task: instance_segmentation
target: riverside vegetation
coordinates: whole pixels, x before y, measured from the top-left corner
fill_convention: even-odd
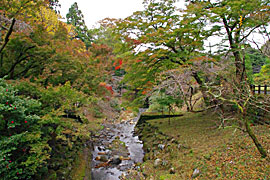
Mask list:
[[[106,18],[100,21],[98,27],[90,29],[86,26],[83,14],[77,3],[72,4],[66,17],[67,22],[63,22],[58,11],[60,5],[58,0],[0,0],[0,177],[5,180],[22,179],[75,179],[91,179],[91,152],[92,144],[101,129],[128,117],[120,117],[126,113],[138,114],[140,107],[148,108],[143,121],[139,121],[136,132],[144,143],[145,156],[143,163],[136,163],[132,173],[125,178],[166,179],[269,179],[269,123],[270,102],[269,95],[252,93],[250,85],[264,85],[269,83],[270,55],[269,14],[270,0],[207,0],[185,0],[186,4],[179,8],[176,0],[143,0],[144,9],[133,13],[125,19]]]

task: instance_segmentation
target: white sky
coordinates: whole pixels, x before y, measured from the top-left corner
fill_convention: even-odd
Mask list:
[[[142,5],[143,0],[60,0],[61,7],[60,12],[63,17],[65,17],[68,12],[69,9],[74,2],[77,2],[79,8],[82,12],[84,16],[85,22],[88,27],[88,28],[92,28],[94,24],[98,21],[108,17],[113,18],[124,18],[130,16],[133,12],[143,10],[143,3]]]
[[[91,29],[97,22],[103,19],[108,17],[111,18],[125,18],[131,15],[136,11],[140,11],[144,9],[143,2],[143,0],[59,0],[61,7],[60,11],[61,15],[65,18],[68,11],[71,6],[74,2],[77,2],[79,8],[82,12],[83,13],[86,25]],[[179,0],[176,4],[177,7],[184,7],[185,0]]]
[[[59,0],[61,7],[60,11],[61,15],[65,18],[66,14],[67,14],[69,9],[74,2],[77,2],[79,8],[82,12],[84,16],[85,22],[88,27],[90,29],[97,25],[97,22],[103,19],[108,17],[111,18],[125,18],[131,15],[136,11],[140,11],[144,9],[143,4],[143,0]],[[185,0],[178,0],[176,4],[177,8],[184,8]],[[212,45],[215,44],[220,41],[221,38],[213,37],[209,39]],[[262,45],[265,41],[260,38],[259,43],[260,41]],[[255,39],[259,38],[255,35]]]

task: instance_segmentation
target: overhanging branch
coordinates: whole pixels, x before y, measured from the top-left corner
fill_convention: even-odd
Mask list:
[[[16,21],[14,17],[12,20],[12,22],[6,35],[4,39],[4,43],[1,47],[0,49],[0,53],[1,53],[9,41],[9,38],[12,33],[13,29],[14,26]]]

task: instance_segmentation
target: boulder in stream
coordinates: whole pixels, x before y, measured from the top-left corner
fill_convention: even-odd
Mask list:
[[[119,156],[115,155],[109,162],[110,164],[115,165],[119,165],[122,161]]]
[[[100,158],[100,161],[105,162],[109,161],[108,160],[108,157],[104,155],[103,154]]]

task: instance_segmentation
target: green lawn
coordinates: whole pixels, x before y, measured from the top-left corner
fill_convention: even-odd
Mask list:
[[[184,116],[171,119],[171,124],[168,123],[168,119],[164,119],[148,120],[149,126],[144,126],[143,135],[144,145],[145,149],[149,151],[145,157],[145,161],[142,166],[143,172],[147,175],[147,179],[181,179],[185,180],[190,178],[195,168],[199,169],[201,172],[197,179],[245,179],[249,180],[254,179],[260,179],[262,180],[270,178],[270,160],[261,158],[255,147],[250,139],[246,134],[234,129],[216,129],[217,118],[214,114],[208,113],[185,113]],[[263,126],[254,127],[256,133],[265,148],[270,152],[270,131],[269,127]],[[153,165],[156,158],[162,159],[166,163],[156,168]],[[158,149],[158,144],[166,144],[165,150]],[[169,170],[171,167],[175,168],[176,174],[170,174]]]

